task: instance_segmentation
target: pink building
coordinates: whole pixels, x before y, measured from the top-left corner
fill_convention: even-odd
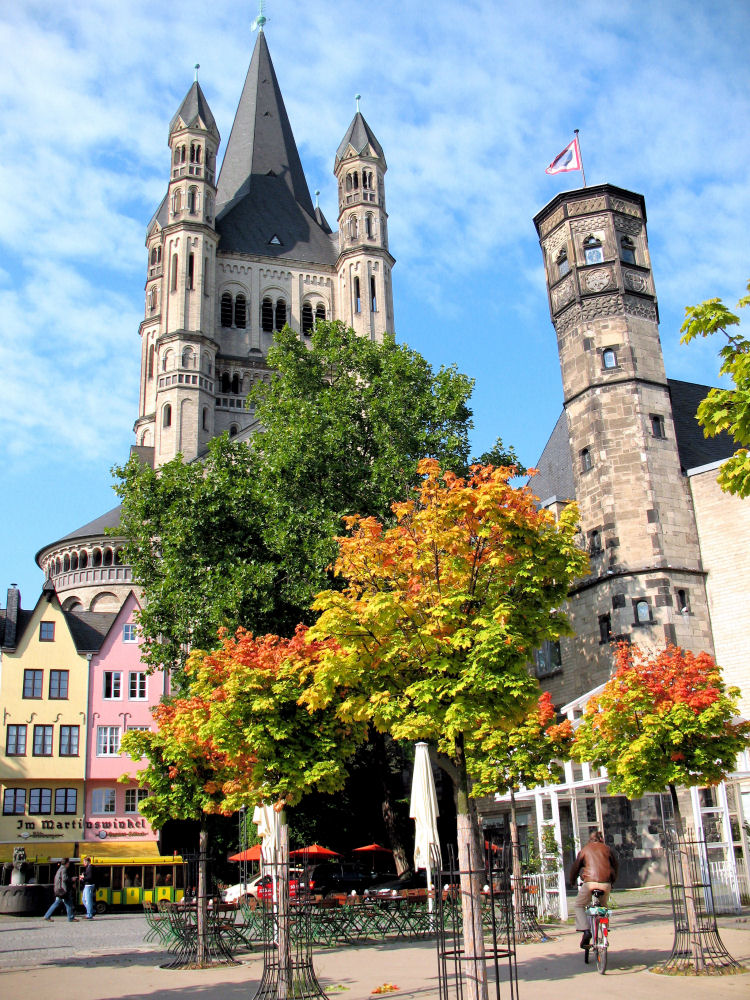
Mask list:
[[[147,794],[133,781],[125,785],[117,781],[124,774],[135,776],[140,766],[119,752],[122,733],[132,729],[150,729],[155,727],[151,709],[168,689],[168,679],[159,673],[149,675],[141,661],[134,615],[139,606],[133,591],[126,599],[109,630],[99,651],[90,660],[84,839],[92,843],[91,850],[94,856],[130,856],[157,852],[157,834],[138,810],[138,803]]]

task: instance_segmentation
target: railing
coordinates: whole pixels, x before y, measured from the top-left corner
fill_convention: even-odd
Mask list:
[[[114,566],[90,567],[53,574],[56,589],[60,590],[82,585],[88,586],[106,583],[124,584],[132,582],[132,572],[129,566],[120,565]]]
[[[710,861],[709,865],[713,908],[715,913],[730,913],[735,914],[740,912],[743,900],[747,901],[750,896],[750,888],[744,858],[733,861]]]

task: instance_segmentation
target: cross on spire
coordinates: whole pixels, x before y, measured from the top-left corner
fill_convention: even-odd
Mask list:
[[[265,4],[264,0],[259,0],[259,10],[258,15],[253,22],[251,28],[253,30],[258,30],[263,33],[263,28],[268,19],[265,16],[264,12]]]

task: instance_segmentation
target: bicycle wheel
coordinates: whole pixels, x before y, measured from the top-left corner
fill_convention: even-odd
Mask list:
[[[597,969],[600,974],[604,974],[607,967],[608,943],[608,927],[603,922],[597,921],[596,930],[596,945]]]

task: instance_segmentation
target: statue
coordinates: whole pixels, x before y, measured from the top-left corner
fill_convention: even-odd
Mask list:
[[[10,885],[26,885],[28,881],[28,877],[31,867],[26,860],[26,852],[23,846],[14,846],[12,868],[10,880]]]

